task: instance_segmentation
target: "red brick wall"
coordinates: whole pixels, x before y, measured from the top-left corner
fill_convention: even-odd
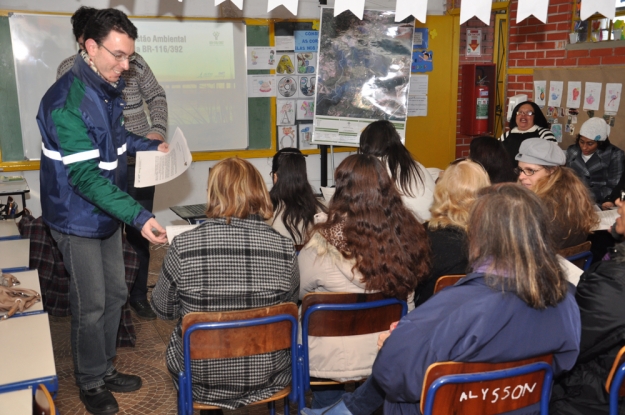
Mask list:
[[[567,67],[605,65],[625,65],[625,47],[619,47],[588,50],[566,50],[570,31],[573,7],[573,0],[549,0],[547,23],[543,23],[532,16],[517,24],[516,19],[518,0],[511,0],[509,22],[508,71],[523,68],[539,68],[559,66]],[[507,81],[507,98],[521,93],[528,95],[529,99],[533,100],[533,75],[509,74]],[[457,133],[457,142],[456,153],[458,157],[468,155],[468,145],[472,139]],[[468,60],[463,56],[465,44],[461,41],[466,29],[464,24],[461,28],[460,65]],[[457,115],[457,132],[459,127],[460,111],[460,106],[458,106]],[[503,111],[507,110],[507,100]],[[491,19],[491,27],[495,26]],[[473,18],[467,24],[477,19]]]

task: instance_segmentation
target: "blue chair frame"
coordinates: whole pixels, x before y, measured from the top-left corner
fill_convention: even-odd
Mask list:
[[[586,272],[589,268],[592,262],[593,256],[591,251],[584,251],[566,258],[569,262],[571,262],[582,259],[585,259],[584,265],[582,269]]]
[[[545,370],[545,375],[542,386],[540,404],[540,411],[541,415],[548,415],[549,402],[553,377],[553,371],[551,365],[545,362],[537,362],[513,368],[493,371],[468,374],[446,375],[435,380],[430,386],[427,391],[425,408],[423,415],[432,415],[434,401],[437,391],[444,385],[498,380],[510,377],[523,375]]]
[[[609,415],[618,415],[618,409],[619,391],[623,382],[625,378],[625,361],[615,370],[614,376],[610,385],[609,398]]]
[[[299,403],[298,399],[300,386],[299,382],[300,378],[298,366],[298,349],[297,345],[298,323],[293,316],[286,314],[279,315],[243,320],[228,321],[220,322],[206,322],[193,324],[185,331],[183,339],[184,372],[179,373],[178,413],[185,415],[193,415],[193,409],[192,386],[190,347],[190,337],[193,332],[200,330],[212,330],[231,329],[272,324],[288,320],[291,324],[291,366],[292,374],[291,391],[287,397],[290,401]],[[275,401],[271,401],[269,405],[271,415],[275,415]],[[285,402],[284,414],[289,415],[289,407],[288,402]]]
[[[302,343],[299,356],[301,372],[299,407],[304,409],[305,405],[305,394],[310,388],[309,356],[308,351],[308,328],[311,314],[318,311],[350,311],[370,309],[388,306],[398,304],[402,306],[401,318],[407,314],[407,302],[394,298],[390,298],[375,301],[354,303],[338,304],[315,304],[307,309],[302,319]]]

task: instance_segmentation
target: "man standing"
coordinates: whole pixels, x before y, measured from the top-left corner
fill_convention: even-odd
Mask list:
[[[126,154],[135,155],[136,151],[153,150],[168,152],[168,145],[158,140],[150,140],[127,131],[124,126],[122,91],[125,85],[121,75],[133,58],[137,30],[124,13],[114,9],[105,9],[97,12],[84,31],[85,49],[80,51],[71,70],[60,78],[43,96],[37,118],[43,141],[40,176],[43,219],[48,226],[63,255],[65,265],[71,277],[70,304],[72,315],[71,341],[76,381],[80,389],[80,397],[89,412],[96,414],[115,414],[120,408],[111,392],[129,392],[141,388],[141,377],[118,373],[112,363],[116,353],[116,336],[119,325],[121,309],[128,295],[125,283],[121,238],[121,221],[139,230],[152,243],[165,243],[165,232],[151,214],[125,193],[127,168]]]
[[[135,52],[134,60],[130,61],[128,69],[123,72],[122,76],[126,85],[122,93],[126,104],[124,111],[125,126],[128,131],[152,139],[164,140],[166,136],[168,110],[165,92],[156,79],[153,73],[143,57]],[[140,232],[131,226],[125,226],[127,239],[139,257],[139,270],[134,284],[130,293],[130,304],[140,318],[153,321],[156,317],[147,300],[147,288],[150,253],[148,241],[141,236]],[[135,175],[135,157],[128,157],[128,193],[148,211],[152,212],[155,187],[134,188]],[[93,8],[82,6],[74,14],[71,19],[73,33],[79,45],[80,49],[84,49],[84,32],[89,20],[98,10]],[[57,72],[57,79],[72,68],[77,55],[73,55],[64,60],[59,66]],[[150,122],[144,108],[144,102],[147,106]]]

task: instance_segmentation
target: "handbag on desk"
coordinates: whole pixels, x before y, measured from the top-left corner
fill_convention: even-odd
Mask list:
[[[1,281],[7,282],[8,287],[0,283],[0,312],[6,312],[8,313],[0,317],[0,320],[4,320],[9,318],[17,312],[23,312],[29,308],[34,304],[41,301],[41,295],[34,290],[30,289],[17,287],[19,284],[19,280],[10,274],[2,274]]]

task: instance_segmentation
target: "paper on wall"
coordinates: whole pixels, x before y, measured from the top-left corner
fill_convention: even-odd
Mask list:
[[[248,75],[248,97],[252,98],[261,97],[272,97],[276,95],[275,90],[276,90],[275,83],[276,85],[276,80],[274,75]]]
[[[559,107],[561,106],[561,102],[563,86],[563,81],[551,81],[549,87],[548,102],[547,106]]]
[[[428,95],[409,95],[408,98],[408,109],[407,107],[408,116],[427,116],[428,104]]]
[[[581,100],[582,85],[580,81],[569,81],[567,84],[567,100],[566,107],[575,109],[579,109]]]
[[[599,107],[601,95],[602,83],[592,82],[585,82],[584,91],[584,101],[583,110],[599,110]]]
[[[607,83],[606,86],[604,105],[605,115],[616,115],[619,109],[622,89],[622,83]]]
[[[410,80],[410,85],[409,94],[416,95],[428,95],[428,85],[429,75],[411,75]]]
[[[140,151],[136,153],[135,187],[139,188],[156,185],[168,182],[184,173],[190,166],[192,162],[192,156],[183,133],[178,127],[169,145],[169,152],[165,153],[158,151]]]
[[[275,69],[276,63],[276,53],[274,47],[263,47],[256,46],[252,47],[247,47],[247,70],[266,70]]]
[[[281,51],[294,51],[295,47],[295,43],[294,36],[275,36],[275,46],[276,50]]]
[[[541,109],[546,105],[547,91],[546,80],[539,80],[534,82],[534,101]]]

